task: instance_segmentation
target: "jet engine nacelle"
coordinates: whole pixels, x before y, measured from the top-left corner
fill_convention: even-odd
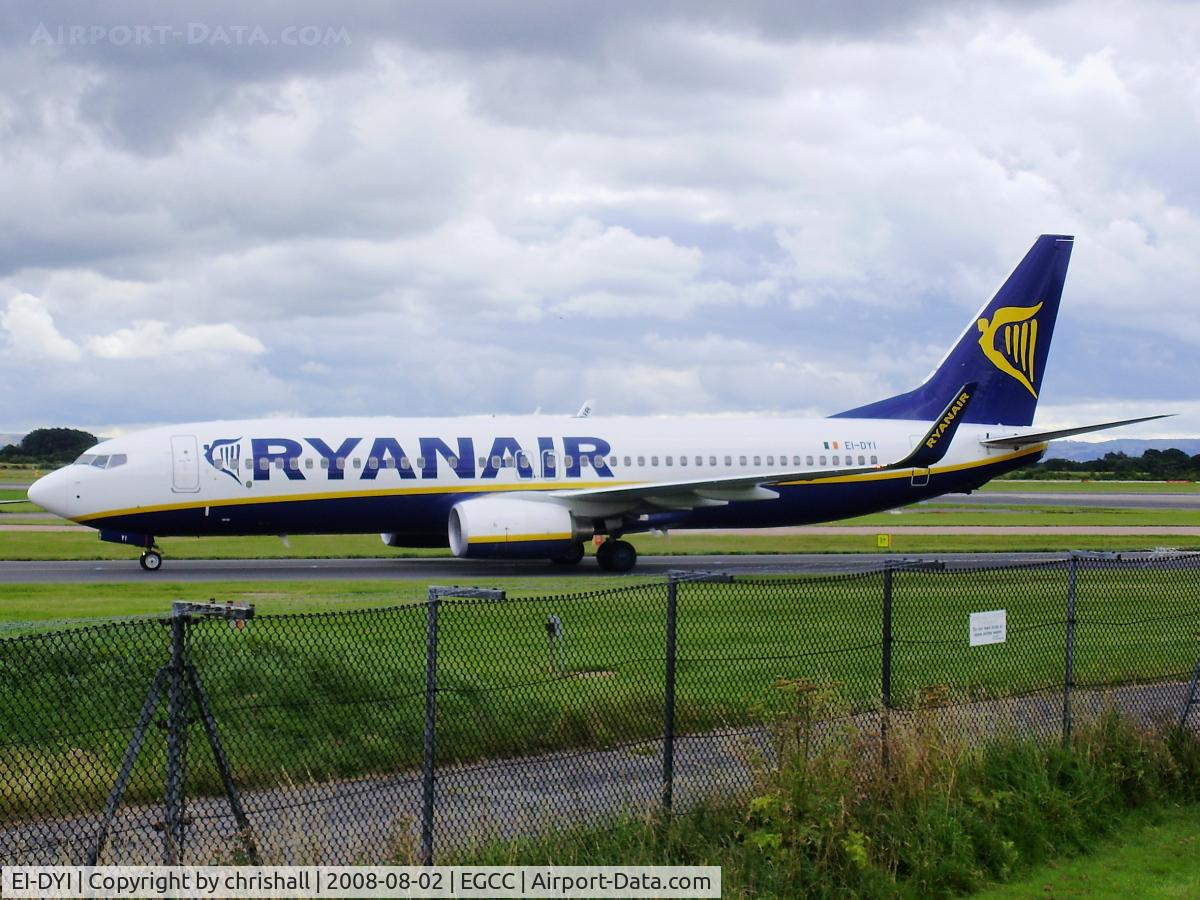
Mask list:
[[[567,553],[577,544],[592,536],[592,526],[577,521],[567,508],[556,503],[510,496],[487,496],[469,499],[453,507],[449,515],[448,528],[451,550],[459,558],[554,558]]]

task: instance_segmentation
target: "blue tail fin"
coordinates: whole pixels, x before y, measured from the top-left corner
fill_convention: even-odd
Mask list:
[[[978,385],[972,405],[964,412],[963,422],[975,424],[1001,424],[1019,426],[1032,424],[1073,242],[1071,236],[1041,235],[989,303],[980,312],[936,370],[915,390],[843,412],[832,417],[932,420],[940,414],[948,396],[962,384],[975,381]]]

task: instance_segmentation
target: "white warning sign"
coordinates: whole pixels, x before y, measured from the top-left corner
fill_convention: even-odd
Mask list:
[[[969,640],[970,646],[978,646],[1005,642],[1007,629],[1006,618],[1006,610],[997,610],[971,613],[969,617]]]

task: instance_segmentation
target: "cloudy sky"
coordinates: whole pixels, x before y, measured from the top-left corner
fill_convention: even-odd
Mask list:
[[[1200,5],[1181,3],[614,2],[546,2],[323,4],[3,4],[0,18],[0,432],[67,424],[110,434],[148,424],[209,418],[290,415],[570,412],[594,398],[598,412],[639,414],[753,411],[821,416],[916,385],[1040,232],[1078,236],[1037,420],[1048,425],[1166,412],[1182,415],[1127,436],[1200,435]]]

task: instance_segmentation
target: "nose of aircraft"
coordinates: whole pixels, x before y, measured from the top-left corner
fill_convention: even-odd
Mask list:
[[[28,488],[27,495],[30,501],[50,512],[62,516],[66,516],[66,476],[62,470],[49,473],[37,480]]]

